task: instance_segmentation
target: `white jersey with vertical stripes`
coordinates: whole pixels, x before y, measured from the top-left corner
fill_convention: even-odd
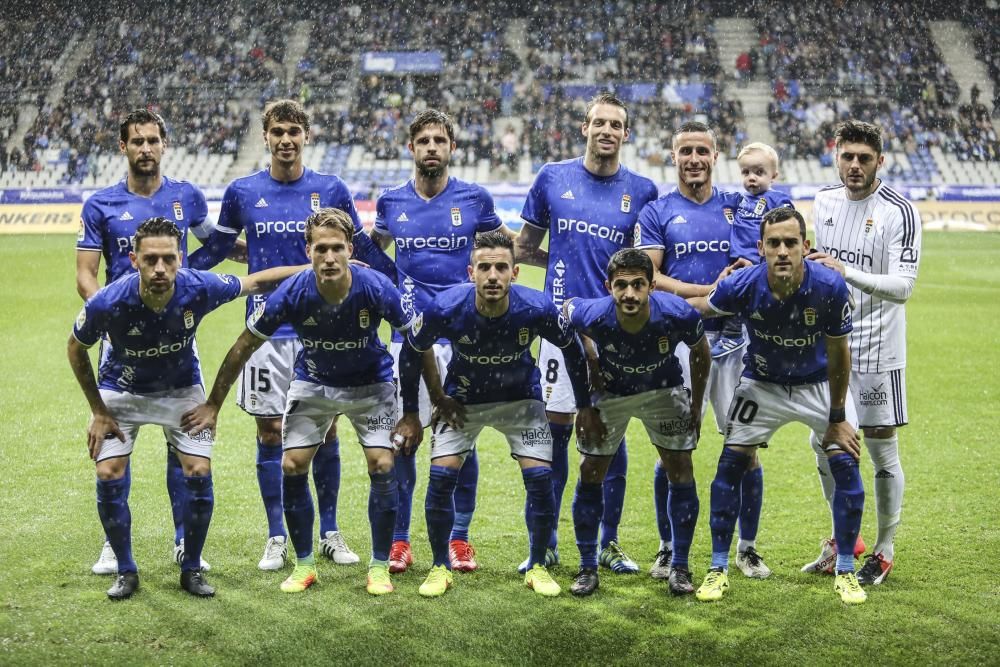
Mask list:
[[[817,249],[835,257],[846,266],[868,273],[917,278],[921,245],[921,221],[917,209],[899,193],[880,182],[872,194],[859,202],[850,200],[844,185],[825,188],[816,195],[813,212]],[[859,288],[849,285],[856,305],[853,314],[854,329],[850,336],[852,364],[855,371],[863,373],[885,372],[906,367],[905,321],[905,306],[862,292]]]

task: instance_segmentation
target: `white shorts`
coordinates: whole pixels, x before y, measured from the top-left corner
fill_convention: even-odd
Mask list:
[[[620,396],[608,393],[600,396],[595,404],[607,429],[607,436],[603,443],[594,446],[578,441],[578,451],[589,456],[612,456],[616,453],[625,434],[631,418],[635,417],[643,423],[651,443],[660,448],[675,451],[689,451],[695,449],[696,445],[691,427],[690,401],[688,391],[684,386],[652,390],[629,396]]]
[[[336,388],[294,379],[288,391],[288,403],[282,424],[282,450],[312,447],[322,444],[326,435],[337,416],[343,414],[349,419],[363,448],[394,449],[389,436],[396,423],[396,394],[394,385],[389,381],[356,387]]]
[[[862,428],[895,427],[906,425],[908,421],[905,376],[905,368],[878,373],[862,373],[852,370],[850,378],[849,389]]]
[[[475,446],[476,441],[485,426],[491,426],[505,436],[511,451],[511,456],[516,458],[523,457],[551,463],[552,456],[552,438],[543,402],[531,399],[521,401],[467,405],[465,425],[460,429],[455,430],[442,421],[433,428],[431,438],[431,459],[447,456],[460,456],[464,459]]]
[[[237,395],[237,404],[246,412],[255,417],[280,417],[284,413],[287,396],[290,384],[294,378],[294,363],[302,344],[298,338],[267,340],[255,351],[242,370]]]
[[[134,394],[101,389],[101,396],[126,438],[125,443],[114,436],[106,438],[97,457],[98,461],[131,455],[141,425],[160,425],[168,444],[184,454],[210,459],[213,445],[213,437],[210,429],[191,436],[180,428],[182,414],[206,401],[206,395],[203,386],[198,385],[189,387],[145,394]]]
[[[442,385],[444,384],[446,377],[446,369],[452,357],[452,349],[450,345],[440,344],[435,343],[432,347],[435,357]],[[422,375],[421,376],[419,390],[419,414],[422,426],[426,427],[430,425],[432,412],[428,391]],[[400,387],[399,376],[399,357],[402,346],[402,342],[390,342],[390,352],[393,358],[393,375],[396,386]],[[402,398],[401,394],[396,397],[399,411],[398,417],[402,418]]]
[[[809,427],[818,438],[822,438],[829,424],[830,400],[829,386],[827,382],[790,386],[743,377],[737,386],[729,409],[724,441],[725,445],[739,445],[750,446],[767,444],[780,427],[792,422],[800,422]],[[845,405],[847,421],[856,428],[858,423],[853,403],[848,400]]]
[[[704,416],[707,405],[711,403],[715,417],[718,433],[724,433],[726,426],[726,415],[736,387],[739,382],[744,369],[743,358],[744,350],[739,350],[719,359],[713,359],[702,405],[702,415]],[[680,342],[674,350],[682,369],[684,386],[691,389],[691,381],[689,357],[690,351],[686,343]],[[720,332],[706,332],[706,337],[710,348],[720,336]]]
[[[577,412],[574,394],[569,375],[566,370],[562,350],[543,338],[540,342],[538,365],[541,372],[541,380],[542,398],[545,404],[545,409],[550,412],[572,414]]]

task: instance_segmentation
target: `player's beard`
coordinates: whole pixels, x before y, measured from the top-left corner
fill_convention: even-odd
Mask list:
[[[422,162],[416,163],[416,169],[418,173],[422,178],[431,179],[431,180],[440,178],[445,172],[448,166],[448,161],[443,159],[435,166],[428,167]]]

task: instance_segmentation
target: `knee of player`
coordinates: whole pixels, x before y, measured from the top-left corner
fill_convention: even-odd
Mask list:
[[[283,474],[290,475],[301,475],[309,473],[309,465],[315,450],[314,448],[304,448],[285,451],[282,457],[281,465]]]
[[[128,457],[117,457],[103,460],[96,463],[95,470],[97,479],[103,481],[111,481],[119,479],[124,476],[129,461]]]
[[[670,483],[679,484],[689,483],[694,480],[693,465],[692,455],[690,451],[669,451],[661,450],[661,460],[666,471]]]
[[[369,474],[384,474],[392,471],[394,464],[394,458],[391,450],[371,448],[365,450]]]
[[[280,446],[282,442],[281,427],[282,420],[280,418],[257,418],[257,435],[260,442],[266,446]]]
[[[211,463],[210,459],[192,456],[182,458],[182,468],[185,476],[190,477],[205,477],[211,474]]]
[[[610,464],[610,457],[595,457],[583,455],[580,464],[580,478],[583,483],[594,484],[603,482]]]

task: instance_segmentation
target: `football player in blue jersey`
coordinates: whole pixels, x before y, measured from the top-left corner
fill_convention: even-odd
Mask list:
[[[138,430],[144,424],[160,425],[169,446],[181,462],[185,492],[182,504],[184,551],[182,561],[181,587],[195,596],[212,596],[215,590],[204,581],[201,555],[214,504],[210,461],[214,436],[211,431],[183,429],[181,414],[204,400],[200,365],[193,345],[198,324],[207,313],[242,295],[262,292],[296,271],[290,267],[274,269],[240,278],[181,268],[183,232],[171,221],[159,216],[145,221],[136,229],[130,259],[134,271],[98,291],[87,301],[77,319],[67,347],[70,364],[93,413],[86,437],[90,456],[96,462],[98,513],[115,555],[118,577],[107,595],[114,600],[129,598],[140,585],[131,547],[131,520],[126,472]],[[87,349],[107,336],[111,344],[100,365],[100,379],[96,379]]]
[[[191,266],[208,269],[220,261],[242,231],[247,238],[249,270],[286,265],[299,265],[307,262],[304,234],[306,217],[322,208],[333,207],[346,211],[355,224],[354,255],[369,265],[395,277],[391,261],[363,232],[351,194],[344,182],[336,176],[318,173],[304,167],[302,151],[309,136],[309,117],[301,104],[292,100],[279,100],[268,105],[262,115],[263,137],[272,159],[268,167],[254,174],[234,180],[225,191],[217,227],[205,245],[191,255]],[[283,568],[287,554],[286,534],[282,519],[281,420],[300,344],[291,326],[285,325],[260,347],[244,368],[236,399],[242,409],[255,417],[257,429],[257,478],[268,522],[268,538],[258,567],[264,571]],[[341,535],[336,513],[340,482],[339,442],[334,425],[312,462],[319,510],[322,553],[341,565],[360,561]],[[267,297],[262,296],[246,301],[249,316]]]
[[[187,263],[187,230],[200,239],[207,239],[213,226],[207,219],[207,207],[204,195],[194,184],[169,178],[161,174],[160,165],[167,143],[165,123],[160,116],[146,109],[136,109],[127,114],[119,125],[119,150],[126,158],[128,170],[125,178],[116,184],[98,191],[89,197],[83,207],[77,240],[76,269],[77,291],[85,302],[99,290],[98,274],[102,257],[105,263],[105,285],[135,270],[129,259],[133,246],[132,238],[141,221],[159,216],[173,220],[181,231],[180,249],[183,265]],[[166,484],[171,503],[175,528],[174,558],[179,565],[184,555],[183,533],[184,476],[180,461],[173,450],[168,446]],[[114,574],[118,568],[110,543],[106,540],[99,559],[92,567],[94,574]],[[246,262],[245,245],[241,243],[231,254],[231,258]],[[124,485],[127,495],[131,472],[126,468]],[[209,570],[209,563],[202,561],[202,569]],[[102,357],[108,350],[102,349]]]
[[[397,505],[397,482],[393,471],[394,445],[391,436],[397,421],[396,393],[392,378],[392,359],[377,333],[383,318],[396,330],[408,329],[410,317],[402,310],[399,293],[388,278],[372,269],[349,265],[355,228],[351,216],[339,209],[326,207],[306,220],[305,241],[312,266],[286,282],[249,316],[246,327],[225,358],[206,403],[185,415],[185,426],[193,430],[214,429],[219,411],[243,366],[264,343],[284,326],[291,325],[303,345],[296,359],[283,420],[283,506],[297,560],[293,572],[281,585],[282,592],[301,593],[318,580],[313,553],[314,508],[308,485],[308,470],[338,414],[344,414],[353,426],[366,457],[370,481],[368,512],[371,524],[372,554],[368,569],[367,591],[375,596],[393,592],[387,565]]]
[[[539,383],[540,373],[529,350],[533,339],[540,336],[563,349],[577,404],[581,409],[577,422],[581,438],[603,436],[603,429],[596,412],[590,406],[586,362],[579,338],[566,330],[556,306],[543,293],[513,284],[519,271],[514,258],[514,241],[500,230],[477,236],[468,272],[473,284],[456,285],[439,293],[417,317],[399,358],[404,414],[397,428],[406,439],[403,448],[411,448],[422,432],[418,411],[418,393],[421,368],[438,417],[432,427],[430,478],[425,501],[425,513],[433,556],[432,568],[418,592],[425,597],[442,596],[453,583],[448,548],[455,512],[453,496],[462,462],[474,448],[483,428],[490,425],[505,435],[513,457],[519,462],[527,495],[526,518],[529,534],[530,556],[524,584],[544,596],[557,596],[561,589],[545,567],[545,554],[554,521],[554,501],[551,478],[552,439],[544,412]],[[450,340],[453,351],[443,388],[431,346],[441,338]]]
[[[577,442],[581,453],[580,474],[573,501],[573,520],[581,556],[580,569],[571,587],[571,593],[581,596],[590,595],[598,588],[597,536],[603,501],[601,482],[632,416],[641,420],[665,467],[678,472],[670,497],[669,514],[673,529],[675,552],[685,561],[694,534],[698,504],[690,458],[698,440],[704,392],[711,362],[700,315],[679,296],[651,291],[655,272],[650,257],[639,249],[626,248],[615,253],[608,265],[606,286],[611,295],[598,299],[571,299],[564,306],[571,326],[581,335],[593,341],[599,351],[598,368],[601,389],[595,405],[607,430],[606,440]],[[694,592],[690,570],[679,565],[670,571],[668,583],[672,595],[686,595]],[[692,381],[690,398],[674,350],[681,340],[689,347]]]
[[[632,231],[640,210],[657,196],[656,184],[619,163],[622,144],[629,139],[629,113],[623,102],[609,93],[596,96],[588,105],[580,131],[586,139],[586,153],[579,158],[544,165],[529,192],[521,214],[524,221],[518,240],[520,256],[544,256],[547,267],[544,291],[559,309],[567,298],[597,298],[605,295],[604,281],[607,262],[616,251],[631,244]],[[542,341],[538,359],[543,376],[543,396],[553,438],[553,480],[557,517],[568,477],[568,448],[576,406],[559,350]],[[600,564],[618,573],[638,573],[638,566],[620,547],[617,534],[622,512],[626,485],[627,449],[624,444],[616,452],[604,481],[605,503],[601,526]],[[546,556],[548,565],[558,563],[557,538],[555,530]],[[549,237],[547,258],[539,248],[547,233]],[[588,357],[596,359],[596,352],[588,349]]]
[[[728,587],[727,568],[732,535],[740,508],[740,489],[756,448],[765,446],[779,427],[794,421],[808,425],[826,453],[835,487],[832,501],[834,533],[838,548],[835,590],[846,604],[861,604],[867,598],[854,573],[854,548],[860,528],[864,502],[864,491],[858,466],[860,449],[854,405],[846,400],[852,360],[847,336],[853,329],[849,292],[843,277],[836,271],[803,259],[809,248],[804,218],[795,209],[785,207],[769,211],[761,221],[759,251],[766,263],[742,270],[720,282],[709,296],[689,300],[705,317],[739,314],[747,324],[749,338],[744,371],[732,399],[727,418],[724,442],[711,492],[712,563],[707,576],[695,595],[700,601],[719,601]]]
[[[394,242],[398,282],[405,310],[412,313],[422,312],[436,294],[447,287],[468,281],[467,269],[474,240],[477,234],[500,229],[510,237],[516,236],[499,220],[491,194],[481,186],[449,176],[450,157],[456,146],[454,123],[448,115],[435,109],[427,109],[416,116],[408,127],[408,148],[414,158],[415,172],[411,180],[383,192],[377,200],[375,225],[371,233],[373,240],[384,249]],[[448,545],[453,570],[474,571],[478,567],[469,534],[476,498],[478,475],[478,458],[474,449],[463,463],[455,492],[456,522]],[[413,562],[409,531],[416,471],[415,452],[400,454],[395,465],[400,497],[390,561],[391,572],[404,572]],[[439,369],[442,374],[451,356],[451,349],[443,339],[432,345]],[[425,384],[420,384],[420,420],[425,427],[430,423],[430,405]],[[398,379],[398,360],[403,338],[397,331],[391,345]]]
[[[712,185],[712,175],[718,156],[715,134],[709,126],[699,122],[686,122],[679,127],[672,138],[673,157],[677,168],[678,187],[643,209],[635,230],[635,247],[645,250],[657,268],[656,289],[671,292],[686,298],[707,295],[730,263],[731,237],[737,211],[741,198],[738,193],[722,191]],[[654,494],[661,544],[650,574],[656,578],[668,578],[672,567],[690,568],[672,547],[673,538],[667,508],[674,480],[659,460],[654,471]],[[749,576],[765,566],[754,547],[762,500],[763,476],[756,472],[745,477],[743,491],[746,501],[742,506],[740,524],[742,550],[737,561],[742,571]],[[741,355],[729,355],[712,364],[706,394],[712,405],[718,430],[723,432],[726,412],[742,369]],[[682,342],[675,351],[684,369],[685,383],[689,387],[690,378],[687,347]],[[721,321],[708,321],[705,326],[710,346],[720,337]],[[743,565],[752,563],[759,569],[745,569]],[[753,469],[759,469],[759,463],[754,456]],[[749,265],[748,260],[740,260],[736,265]]]

